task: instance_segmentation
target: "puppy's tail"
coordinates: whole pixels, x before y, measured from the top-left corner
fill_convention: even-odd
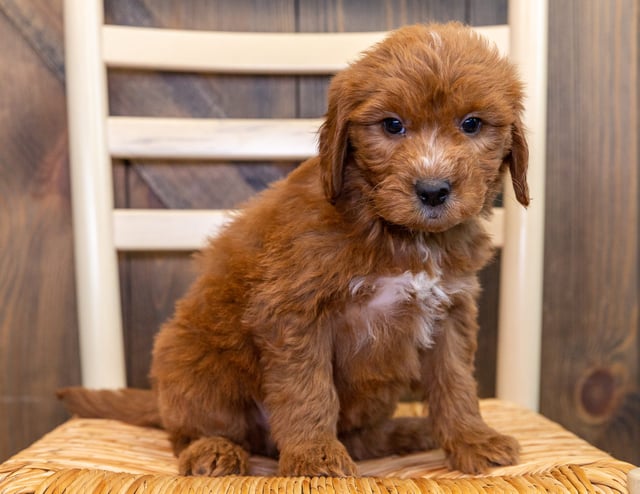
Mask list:
[[[118,420],[135,425],[162,428],[162,424],[155,394],[150,390],[128,388],[116,390],[92,390],[81,387],[68,387],[57,391],[57,395],[71,414],[86,418],[105,418]]]

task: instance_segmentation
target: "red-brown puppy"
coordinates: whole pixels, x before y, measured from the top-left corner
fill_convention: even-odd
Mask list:
[[[151,373],[154,392],[111,393],[68,390],[63,393],[75,412],[157,424],[169,430],[182,474],[211,475],[246,473],[248,452],[278,455],[281,475],[357,475],[354,460],[439,447],[447,453],[451,467],[472,473],[517,461],[518,442],[487,427],[479,413],[473,372],[476,343],[477,272],[492,256],[491,242],[480,221],[488,215],[508,169],[519,202],[529,204],[526,175],[528,153],[521,122],[523,93],[514,68],[472,30],[457,24],[412,26],[400,29],[334,78],[330,88],[328,114],[320,131],[319,154],[253,200],[201,254],[201,274],[156,338]],[[423,391],[430,411],[428,419],[390,419],[399,398],[408,385]]]

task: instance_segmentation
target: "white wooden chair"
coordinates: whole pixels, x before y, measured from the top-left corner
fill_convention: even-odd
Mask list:
[[[315,136],[320,120],[184,119],[117,117],[108,116],[106,68],[122,67],[245,74],[333,74],[386,33],[281,34],[277,33],[210,33],[104,25],[101,0],[65,0],[65,35],[72,191],[82,376],[83,385],[93,388],[117,388],[126,386],[117,259],[117,250],[195,250],[226,220],[223,211],[114,210],[112,158],[204,158],[214,160],[302,160],[316,153]],[[515,434],[533,428],[534,442],[539,434],[552,436],[548,449],[523,444],[522,469],[496,471],[490,481],[477,479],[476,488],[529,492],[532,486],[571,486],[581,493],[594,481],[605,490],[624,486],[626,473],[633,467],[613,459],[532,412],[538,408],[542,286],[546,104],[547,0],[510,0],[508,25],[479,28],[517,63],[528,90],[525,121],[529,130],[530,162],[528,179],[533,202],[525,211],[508,192],[489,227],[502,250],[497,395],[524,408],[494,402],[484,403],[482,408]],[[263,479],[207,479],[210,483],[167,476],[176,469],[163,432],[146,430],[107,421],[73,419],[0,467],[0,489],[29,486],[69,489],[108,485],[112,492],[132,492],[136,489],[179,491],[205,487],[206,492],[233,488],[259,492],[276,486]],[[279,488],[292,492],[325,490],[374,492],[386,485],[400,490],[442,492],[437,484],[361,480],[357,485],[334,479],[300,481],[279,479]],[[551,472],[541,476],[540,450],[562,456]],[[417,464],[432,464],[429,474],[446,475],[441,458],[415,457]],[[402,472],[397,465],[379,469],[380,464],[361,467],[367,472]],[[564,465],[563,447],[572,459],[580,450],[579,468]],[[413,463],[406,472],[419,471]]]
[[[111,158],[198,158],[216,160],[302,160],[316,153],[315,138],[320,119],[183,119],[114,117],[107,114],[106,68],[132,68],[247,74],[334,74],[366,48],[383,38],[386,33],[246,33],[183,31],[103,25],[101,2],[94,0],[69,0],[65,2],[68,102],[76,262],[77,292],[79,313],[82,381],[87,387],[122,387],[126,385],[116,250],[197,250],[225,219],[224,211],[114,210]],[[504,200],[504,210],[497,210],[490,227],[497,245],[503,246],[499,327],[497,395],[536,410],[538,401],[543,246],[545,129],[546,115],[546,1],[520,0],[510,3],[510,25],[479,28],[519,65],[528,93],[526,116],[531,152],[529,180],[533,202],[526,211],[509,196]]]

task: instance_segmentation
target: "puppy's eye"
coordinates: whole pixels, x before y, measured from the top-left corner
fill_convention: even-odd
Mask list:
[[[387,133],[395,135],[404,135],[406,132],[403,122],[397,118],[390,117],[383,120],[382,123],[384,129]]]
[[[462,132],[468,135],[473,135],[477,134],[480,130],[482,126],[482,119],[475,117],[468,117],[460,123],[460,128]]]

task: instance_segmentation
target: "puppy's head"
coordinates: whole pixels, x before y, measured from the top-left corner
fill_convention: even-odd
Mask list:
[[[320,133],[320,155],[322,179],[327,199],[334,203],[355,181],[366,198],[364,202],[386,221],[413,229],[432,232],[444,231],[490,208],[508,168],[517,198],[525,207],[529,202],[526,178],[528,151],[521,120],[523,108],[523,92],[514,67],[473,30],[456,23],[442,25],[416,25],[399,29],[334,78],[330,86],[328,112]]]

